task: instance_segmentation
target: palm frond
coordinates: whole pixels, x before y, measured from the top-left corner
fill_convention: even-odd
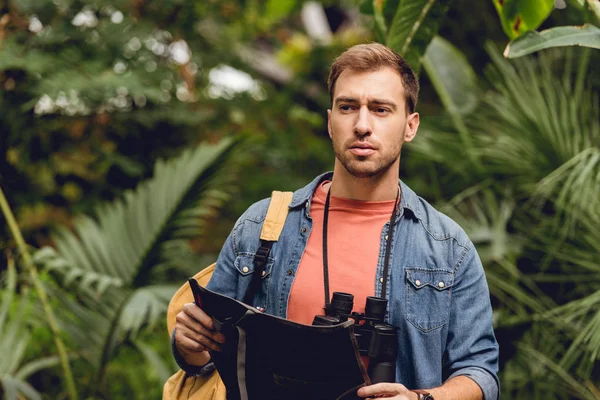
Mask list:
[[[35,390],[30,384],[20,379],[18,379],[9,375],[0,376],[0,383],[3,389],[4,393],[4,400],[19,400],[23,398],[22,396],[29,400],[42,400],[40,393]]]
[[[180,249],[190,239],[206,235],[206,221],[216,215],[220,207],[228,198],[228,187],[231,183],[230,172],[223,167],[233,154],[235,140],[224,140],[215,145],[203,145],[185,152],[175,159],[157,162],[153,177],[142,183],[134,190],[126,192],[120,200],[98,207],[94,218],[85,216],[76,220],[73,231],[62,229],[53,237],[57,252],[46,250],[37,254],[37,261],[62,273],[64,283],[76,288],[76,297],[54,293],[65,312],[62,319],[63,327],[80,347],[82,354],[98,372],[97,387],[104,377],[107,365],[120,345],[129,338],[133,338],[146,326],[150,326],[163,319],[169,300],[181,283],[152,285],[152,269],[176,265],[174,249]]]
[[[573,301],[561,307],[555,309],[545,315],[546,318],[565,329],[569,329],[572,333],[574,338],[568,350],[562,358],[560,365],[567,369],[576,367],[578,374],[589,379],[593,369],[600,357],[600,290],[597,291],[581,299]]]
[[[565,52],[555,51],[540,52],[539,58],[525,58],[512,62],[506,60],[491,46],[487,47],[495,65],[489,75],[496,90],[488,93],[481,111],[473,115],[472,121],[476,131],[487,134],[487,146],[483,151],[484,158],[492,173],[510,178],[519,189],[522,196],[533,196],[537,201],[555,203],[556,225],[572,227],[578,213],[587,211],[596,204],[600,186],[600,109],[597,94],[590,88],[578,91],[571,75],[560,76],[556,66],[568,64],[569,60],[565,61]]]
[[[554,378],[566,388],[563,391],[576,398],[584,400],[593,400],[597,399],[596,394],[598,390],[589,380],[586,385],[581,385],[580,381],[566,370],[542,352],[534,348],[527,346],[522,346],[521,348],[525,355],[530,356],[533,362],[537,362],[542,367],[546,369],[551,373],[551,377]]]
[[[40,266],[49,271],[57,270],[63,274],[63,286],[67,287],[78,280],[81,280],[80,291],[84,288],[91,289],[91,293],[95,293],[97,296],[103,294],[108,287],[122,287],[123,283],[122,279],[109,275],[98,273],[92,270],[81,268],[71,264],[57,253],[55,249],[49,246],[45,246],[34,253],[33,260],[36,265]]]
[[[178,284],[174,285],[157,285],[147,286],[137,289],[129,298],[121,311],[119,327],[130,335],[135,337],[144,324],[153,325],[164,319],[170,299],[181,285]]]
[[[515,207],[515,202],[509,191],[499,194],[494,192],[491,187],[491,183],[483,184],[464,191],[448,202],[439,206],[440,210],[446,213],[458,223],[464,229],[475,245],[484,265],[488,282],[492,296],[499,300],[504,308],[497,310],[496,326],[502,326],[531,321],[533,315],[555,307],[554,302],[540,290],[536,284],[516,266],[516,261],[527,241],[524,236],[516,233],[509,232],[509,224],[512,218]]]
[[[60,358],[57,356],[50,356],[37,359],[29,362],[21,366],[17,372],[15,373],[15,377],[24,381],[34,374],[44,369],[51,368],[56,366],[60,364]]]
[[[166,382],[168,379],[174,372],[173,368],[150,346],[140,341],[132,341],[132,343],[137,350],[143,355],[151,369],[156,375],[157,379],[161,382]]]
[[[26,323],[30,308],[26,298],[15,299],[17,275],[13,259],[9,257],[8,266],[6,273],[6,286],[0,292],[2,296],[2,301],[0,305],[0,355],[0,385],[4,393],[5,399],[15,400],[24,395],[27,399],[42,399],[38,392],[22,378],[17,374],[23,361],[26,348],[30,338],[30,333]],[[13,313],[11,308],[16,308]]]
[[[153,177],[133,190],[125,193],[122,200],[100,206],[97,210],[97,220],[83,215],[75,221],[73,232],[65,228],[59,229],[53,237],[58,254],[66,263],[57,263],[54,267],[60,267],[71,280],[78,279],[80,287],[104,287],[120,282],[125,286],[144,279],[143,275],[161,260],[161,248],[167,241],[190,238],[202,233],[204,220],[215,212],[226,197],[223,191],[218,189],[216,178],[221,177],[219,173],[221,165],[231,153],[235,141],[224,140],[215,145],[203,145],[185,152],[175,159],[157,162]]]

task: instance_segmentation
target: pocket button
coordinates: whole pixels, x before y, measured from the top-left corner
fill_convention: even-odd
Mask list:
[[[445,286],[444,282],[440,281],[438,284],[439,289],[440,288],[443,288]]]

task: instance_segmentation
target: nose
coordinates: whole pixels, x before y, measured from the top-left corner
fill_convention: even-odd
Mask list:
[[[366,136],[372,134],[371,117],[367,106],[361,106],[357,115],[356,124],[355,122],[354,130],[355,134],[360,137]]]

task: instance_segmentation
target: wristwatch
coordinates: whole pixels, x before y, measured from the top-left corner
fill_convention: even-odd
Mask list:
[[[418,395],[418,400],[435,400],[433,396],[428,392],[423,390],[411,390]]]

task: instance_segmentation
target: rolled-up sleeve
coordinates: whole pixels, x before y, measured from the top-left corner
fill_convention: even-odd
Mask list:
[[[489,291],[482,264],[474,247],[471,242],[462,260],[457,267],[455,284],[451,294],[451,311],[445,357],[448,379],[457,376],[467,376],[479,385],[486,400],[495,400],[499,399],[498,358],[499,350],[492,326],[492,311]]]

